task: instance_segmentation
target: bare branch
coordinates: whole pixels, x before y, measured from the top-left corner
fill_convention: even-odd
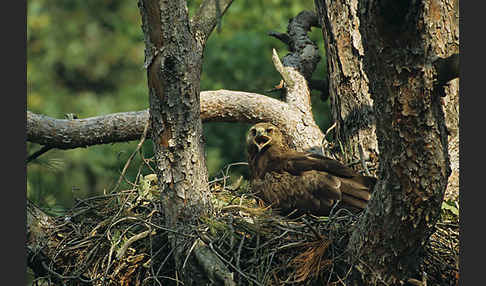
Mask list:
[[[300,64],[299,70],[303,74],[307,81],[310,89],[321,91],[321,98],[323,101],[327,100],[329,93],[329,86],[327,78],[323,80],[313,79],[311,78],[317,64],[320,60],[320,55],[316,53],[316,49],[308,49],[309,51],[313,51],[310,58],[306,53],[304,49],[308,42],[312,43],[308,37],[307,34],[311,26],[317,26],[317,18],[314,13],[304,11],[297,16],[296,18],[292,19],[288,27],[289,33],[292,33],[292,39],[288,33],[281,33],[272,31],[267,33],[268,35],[274,37],[287,45],[292,53],[286,56],[287,57],[297,57]],[[288,62],[288,58],[284,60]]]
[[[145,125],[149,118],[148,110],[117,113],[101,116],[73,120],[59,119],[37,114],[27,111],[27,141],[47,146],[50,148],[69,149],[94,145],[138,140],[143,133]],[[245,122],[252,123],[260,121],[271,121],[279,125],[285,124],[288,119],[286,114],[289,110],[288,105],[278,100],[260,94],[223,90],[201,92],[201,117],[204,122]]]
[[[272,60],[276,69],[280,74],[285,82],[287,86],[287,88],[292,89],[294,85],[294,82],[291,76],[284,67],[275,49],[273,49],[272,52]]]
[[[268,32],[268,35],[276,38],[281,41],[285,44],[289,46],[290,46],[291,42],[291,40],[288,34],[284,33],[274,32],[275,31],[272,31]]]
[[[224,90],[218,90],[216,91],[207,91],[201,92],[201,117],[204,122],[240,122],[253,123],[261,121],[271,121],[278,125],[284,125],[288,120],[288,114],[290,107],[285,103],[276,99],[260,94],[244,92]]]
[[[83,119],[65,120],[67,119],[57,119],[37,114],[27,111],[27,140],[36,143],[54,148],[63,149],[70,149],[80,147],[85,147],[98,144],[103,144],[129,141],[139,139],[144,130],[144,126],[149,117],[148,110],[143,110],[145,111],[117,113]]]
[[[196,246],[194,250],[195,257],[204,270],[207,275],[209,276],[211,281],[218,281],[222,284],[226,286],[231,286],[236,285],[233,278],[233,273],[231,273],[225,264],[221,260],[225,261],[215,252],[211,252],[212,248],[212,244],[210,244],[211,248],[208,247],[202,240],[198,239],[196,242]]]
[[[283,41],[288,41],[288,45],[290,53],[283,57],[282,60],[283,65],[287,67],[294,67],[309,81],[313,74],[317,65],[321,58],[317,45],[311,40],[307,34],[311,29],[311,27],[319,27],[318,19],[315,13],[310,11],[302,11],[288,23],[286,37],[281,34],[273,32],[269,33],[269,35],[277,38]]]
[[[319,26],[318,19],[315,13],[310,11],[303,11],[290,21],[285,34],[274,32],[268,34],[288,44],[289,53],[280,60],[274,50],[272,59],[277,70],[282,76],[286,84],[287,92],[285,99],[286,102],[299,108],[303,113],[311,113],[310,98],[310,84],[312,76],[321,57],[317,45],[311,40],[307,34],[311,29],[312,26]],[[318,87],[322,94],[323,99],[328,97],[328,86],[324,80],[319,82],[314,82],[314,87]]]
[[[286,80],[286,103],[272,98],[258,94],[224,90],[200,92],[200,98],[201,118],[203,122],[212,122],[216,121],[253,123],[261,121],[271,122],[280,127],[294,146],[301,148],[313,147],[315,142],[320,142],[323,134],[315,123],[312,115],[309,86],[301,71],[305,69],[307,60],[317,63],[319,55],[310,51],[318,50],[314,43],[306,36],[310,26],[317,23],[314,13],[303,11],[292,22],[297,27],[288,29],[292,44],[290,48],[298,54],[293,53],[286,56],[287,64],[281,62],[275,52],[273,58],[279,71]],[[94,145],[130,141],[140,138],[145,124],[149,118],[148,110],[119,113],[83,119],[55,119],[27,111],[27,140],[50,148],[69,149]],[[205,0],[201,6],[193,21],[196,31],[203,32],[206,37],[217,23],[218,8],[223,14],[233,1],[227,0]],[[144,26],[157,21],[157,13],[153,12],[144,18]],[[152,55],[147,57],[152,59],[146,63],[149,70],[149,78],[157,68],[150,64],[156,56]],[[159,46],[160,40],[154,31],[154,36],[149,32],[152,45]],[[292,59],[303,62],[295,65],[292,64]],[[151,4],[146,1],[140,1],[141,6]],[[302,136],[295,132],[298,130],[309,136]],[[155,77],[151,82],[156,85],[158,81]],[[314,138],[306,141],[306,137]],[[149,135],[153,131],[149,128]],[[220,6],[216,9],[218,2]]]
[[[34,160],[43,154],[52,149],[52,147],[48,146],[43,146],[42,148],[34,153],[28,157],[26,163],[28,163]]]
[[[222,17],[229,7],[232,4],[233,0],[204,0],[201,4],[198,11],[195,15],[192,20],[193,26],[197,32],[201,33],[202,39],[201,38],[203,46],[209,37],[211,33],[218,23],[220,23]]]

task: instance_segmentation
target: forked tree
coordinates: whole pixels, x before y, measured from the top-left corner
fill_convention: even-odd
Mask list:
[[[281,128],[290,144],[297,149],[322,149],[324,135],[313,119],[309,88],[318,88],[330,96],[336,138],[350,155],[350,159],[379,165],[376,175],[379,179],[370,204],[351,235],[348,247],[350,258],[355,264],[356,275],[366,284],[394,285],[416,276],[421,247],[425,244],[438,219],[450,172],[448,133],[444,111],[444,96],[457,98],[457,88],[444,87],[445,83],[458,76],[458,1],[450,0],[396,1],[331,1],[315,0],[316,12],[302,12],[290,21],[287,33],[270,34],[289,45],[289,54],[280,59],[274,50],[272,57],[275,67],[282,76],[282,100],[248,92],[221,90],[200,92],[202,58],[206,42],[219,19],[231,5],[232,0],[204,0],[193,18],[189,17],[186,1],[161,1],[139,0],[145,44],[145,66],[148,80],[150,109],[143,111],[117,114],[85,119],[59,120],[27,112],[27,140],[52,148],[65,149],[138,139],[149,121],[148,132],[154,144],[158,185],[167,228],[174,231],[167,235],[174,253],[175,264],[185,285],[198,285],[208,274],[225,285],[234,284],[224,263],[213,254],[204,243],[177,239],[178,235],[190,235],[193,230],[186,226],[196,224],[200,215],[210,215],[211,206],[204,152],[202,123],[212,121],[247,122],[269,121]],[[311,27],[320,27],[324,36],[329,76],[317,82],[311,78],[320,57],[317,46],[306,36]],[[49,223],[49,218],[29,203],[28,214],[29,250],[50,246],[41,240],[42,235],[35,226]],[[195,255],[186,260],[186,250],[192,247]],[[207,266],[202,273],[198,265]]]

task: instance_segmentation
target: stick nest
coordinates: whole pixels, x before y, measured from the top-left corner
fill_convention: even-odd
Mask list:
[[[353,214],[343,209],[333,211],[329,217],[318,217],[307,215],[296,218],[282,217],[261,205],[252,194],[248,184],[241,179],[232,185],[227,186],[225,177],[211,182],[213,214],[200,218],[199,225],[194,226],[194,236],[181,236],[181,240],[202,241],[224,262],[237,285],[344,285],[353,267],[345,256],[346,246],[352,229],[361,214]],[[132,189],[78,201],[71,211],[56,218],[54,228],[48,231],[49,244],[54,244],[55,253],[47,256],[56,258],[45,266],[47,273],[42,279],[61,281],[67,285],[178,285],[178,275],[175,271],[172,249],[167,236],[174,233],[165,227],[163,211],[158,200],[159,195],[156,185],[157,178],[153,173],[145,176],[140,176]],[[420,268],[428,285],[457,285],[459,264],[459,216],[444,207],[443,216],[425,249],[426,256]],[[424,285],[422,281],[409,280],[410,285]],[[187,249],[187,260],[191,254],[191,249]]]

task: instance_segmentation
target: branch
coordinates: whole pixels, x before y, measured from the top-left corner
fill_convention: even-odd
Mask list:
[[[291,89],[295,86],[294,81],[291,75],[284,67],[275,49],[273,49],[272,52],[272,59],[274,66],[278,72],[279,72],[287,86],[288,89]]]
[[[316,45],[308,38],[307,33],[313,25],[317,25],[317,18],[313,12],[303,11],[292,20],[288,27],[292,53],[285,56],[282,63],[274,51],[274,61],[277,69],[286,80],[287,85],[286,102],[282,102],[273,98],[258,94],[224,90],[200,92],[200,98],[201,118],[203,122],[237,122],[254,123],[262,121],[271,122],[280,127],[288,139],[290,145],[299,148],[309,148],[321,141],[323,134],[315,123],[312,114],[309,86],[302,72],[312,74],[320,57]],[[55,119],[27,111],[27,141],[43,145],[47,148],[70,149],[94,145],[130,141],[139,139],[149,118],[148,110],[133,112],[125,112],[83,119]],[[232,2],[231,0],[206,0],[201,5],[198,12],[193,18],[193,25],[197,32],[202,32],[204,37],[208,37],[210,33],[217,23],[217,19],[225,12]],[[156,13],[147,13],[156,18],[144,19],[144,25],[150,25],[149,21],[157,22]],[[150,36],[156,47],[159,43],[159,38],[155,36]],[[141,5],[149,5],[151,1],[141,1]],[[148,130],[149,134],[153,131]]]
[[[192,20],[196,32],[200,32],[202,35],[202,44],[204,45],[212,32],[216,25],[220,23],[222,17],[229,7],[232,4],[233,0],[204,0],[201,4],[197,12]]]
[[[34,160],[40,156],[41,155],[52,149],[52,147],[48,146],[43,146],[42,148],[34,153],[28,157],[26,163],[28,163]]]
[[[145,124],[149,117],[148,110],[143,111],[118,113],[82,119],[67,120],[65,119],[57,119],[37,114],[27,111],[27,140],[36,143],[54,148],[63,149],[69,149],[94,145],[129,141],[139,139],[144,129]]]
[[[269,32],[268,34],[278,39],[287,44],[290,52],[282,60],[283,65],[287,67],[294,67],[309,81],[313,74],[317,65],[321,58],[317,45],[311,40],[307,34],[311,29],[311,27],[319,27],[318,18],[314,12],[308,11],[302,11],[297,16],[290,20],[287,29],[287,34],[285,34],[274,32]]]
[[[261,121],[266,121],[273,122],[277,125],[285,125],[289,120],[288,112],[292,110],[288,104],[273,98],[264,95],[252,93],[226,90],[220,90],[216,91],[207,91],[201,92],[201,119],[205,122],[236,122],[255,123]]]
[[[268,35],[276,38],[285,44],[289,46],[291,45],[291,40],[288,34],[286,33],[282,33],[271,31],[267,33],[269,34]]]
[[[211,250],[202,240],[198,239],[195,246],[194,251],[195,256],[199,264],[203,269],[213,283],[217,281],[221,284],[227,286],[231,286],[236,285],[233,278],[233,275],[222,261],[222,257],[218,257],[217,253],[210,252]]]
[[[47,148],[70,149],[95,145],[138,140],[142,134],[146,123],[149,118],[148,109],[143,111],[117,113],[101,116],[73,120],[59,119],[37,114],[27,111],[27,141],[48,146]],[[254,123],[260,121],[271,121],[278,125],[285,125],[288,120],[287,112],[291,111],[287,104],[276,99],[259,94],[224,90],[201,92],[201,117],[204,122],[241,122]]]
[[[286,34],[274,32],[269,32],[269,35],[278,39],[287,44],[290,52],[280,60],[274,51],[272,59],[277,70],[282,76],[287,85],[287,93],[285,97],[286,102],[299,108],[303,113],[311,113],[310,100],[310,87],[316,87],[322,92],[321,97],[326,100],[328,96],[328,88],[327,81],[313,82],[311,78],[321,58],[317,45],[309,38],[308,34],[312,26],[319,26],[318,19],[315,13],[310,11],[303,11],[289,21]],[[314,85],[309,85],[312,81]]]

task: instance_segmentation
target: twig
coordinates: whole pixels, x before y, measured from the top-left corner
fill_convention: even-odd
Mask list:
[[[217,178],[208,182],[208,184],[211,184],[216,182],[223,181],[229,177],[224,177],[222,178]]]
[[[170,250],[166,257],[164,259],[159,266],[159,267],[157,271],[156,276],[159,276],[159,272],[160,272],[162,268],[171,256],[174,250],[174,248],[170,248]]]
[[[302,219],[302,220],[311,230],[318,240],[322,240],[324,238],[313,228],[315,227],[312,227],[308,221],[303,218]]]
[[[119,259],[123,257],[126,251],[130,245],[139,240],[144,238],[152,232],[152,231],[149,227],[149,229],[145,231],[133,236],[124,243],[122,247],[118,250],[116,257]]]
[[[237,252],[236,263],[236,267],[239,268],[240,268],[240,259],[242,248],[244,243],[245,237],[246,236],[242,235],[242,238],[239,245]]]
[[[331,132],[337,125],[335,121],[326,131],[324,137],[325,139],[327,136],[329,132],[330,134],[330,130]]]
[[[275,255],[275,252],[272,252],[270,256],[270,258],[266,268],[266,270],[263,276],[263,281],[265,281],[265,277],[266,277],[270,269],[271,265],[272,262]]]
[[[262,285],[261,283],[252,278],[248,276],[239,269],[237,268],[231,263],[227,260],[222,257],[214,248],[213,244],[211,243],[209,243],[210,248],[215,254],[218,258],[230,266],[237,271],[237,272],[248,280],[249,280],[258,285]]]
[[[272,31],[271,31],[266,34],[273,37],[274,37],[281,41],[285,44],[289,46],[291,42],[291,40],[288,34],[287,33],[283,33]]]
[[[27,158],[26,163],[28,163],[37,158],[48,151],[52,149],[53,149],[53,147],[46,145],[39,150],[32,154]]]
[[[152,275],[152,277],[147,277],[144,281],[147,279],[152,278],[157,282],[159,286],[162,286],[162,283],[160,282],[155,274],[153,261],[155,261],[155,257],[161,252],[166,245],[167,244],[165,244],[156,251],[154,255],[153,246],[153,240],[152,236],[149,236],[150,246],[150,271]],[[143,282],[142,285],[145,285]]]
[[[190,255],[194,249],[198,241],[197,239],[196,239],[189,250],[183,264],[182,269],[184,269]]]
[[[45,264],[45,261],[42,261],[41,264],[44,268],[46,270],[57,278],[61,280],[65,280],[69,279],[72,280],[76,279],[80,281],[85,284],[92,284],[93,280],[94,281],[98,279],[93,279],[89,280],[80,278],[81,274],[74,276],[64,276],[56,272],[49,267]],[[63,284],[64,286],[65,284],[65,283],[61,281]]]
[[[306,240],[302,240],[300,241],[294,242],[280,246],[277,248],[275,249],[278,251],[289,248],[298,247],[299,247],[305,244],[306,242]]]
[[[233,163],[229,164],[222,169],[221,170],[222,175],[223,173],[223,177],[220,179],[213,180],[208,184],[214,183],[214,182],[223,180],[223,189],[226,189],[226,179],[231,177],[227,174],[229,174],[229,170],[232,166],[245,165],[247,166],[249,164],[246,162],[235,162],[237,163]],[[225,167],[226,169],[226,171],[224,173],[223,170]]]
[[[115,192],[118,188],[128,168],[131,163],[132,160],[135,155],[139,151],[145,140],[147,135],[149,124],[150,126],[150,120],[148,120],[145,125],[143,133],[139,142],[135,150],[134,150],[125,164],[116,185],[115,186],[112,190],[111,193]]]

